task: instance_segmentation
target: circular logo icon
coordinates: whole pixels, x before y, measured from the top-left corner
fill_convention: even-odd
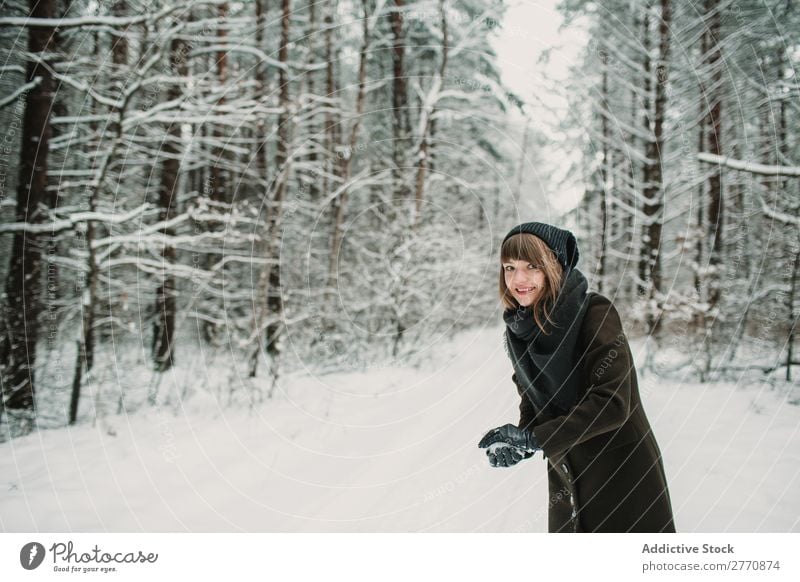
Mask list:
[[[37,542],[29,542],[23,546],[20,552],[20,562],[23,568],[27,570],[32,570],[38,567],[43,561],[45,557],[45,549],[43,545]]]

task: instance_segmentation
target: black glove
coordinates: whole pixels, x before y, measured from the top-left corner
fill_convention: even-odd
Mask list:
[[[532,453],[541,448],[532,431],[521,429],[514,425],[510,424],[490,430],[481,440],[478,445],[481,448],[486,448],[495,443],[502,443],[518,449],[523,453],[528,452]]]
[[[516,464],[522,460],[528,458],[534,454],[532,453],[525,453],[516,447],[508,446],[500,446],[500,447],[488,449],[486,453],[489,459],[490,465],[494,467],[510,467]]]

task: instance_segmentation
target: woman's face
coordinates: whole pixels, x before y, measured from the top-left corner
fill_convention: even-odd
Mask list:
[[[533,304],[537,297],[543,292],[545,280],[545,276],[542,269],[524,260],[508,260],[502,263],[506,285],[510,292],[519,304],[523,307],[527,307]]]

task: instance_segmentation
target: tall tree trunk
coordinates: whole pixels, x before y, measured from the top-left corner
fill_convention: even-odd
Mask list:
[[[645,152],[650,151],[650,133],[652,112],[651,107],[651,93],[652,89],[650,52],[651,48],[651,19],[650,12],[652,5],[649,1],[644,8],[641,25],[642,31],[643,76],[642,81],[644,90],[642,127],[646,136]],[[646,223],[642,230],[638,269],[639,281],[638,291],[641,298],[649,299],[651,281],[648,273],[652,256],[652,246],[648,238],[648,227]],[[645,200],[643,204],[643,213],[646,219],[650,212],[649,201],[645,196],[652,179],[652,165],[648,160],[643,163],[642,174]],[[647,321],[647,313],[644,317]]]
[[[661,12],[659,24],[659,53],[653,90],[654,109],[653,114],[653,135],[648,141],[646,149],[647,163],[647,170],[645,174],[645,186],[643,194],[645,201],[644,213],[646,222],[645,231],[645,245],[646,253],[643,258],[646,263],[645,273],[648,277],[647,296],[651,307],[647,309],[647,325],[649,334],[657,335],[660,325],[662,304],[660,298],[661,279],[660,248],[664,209],[663,169],[664,135],[663,129],[667,102],[668,65],[669,61],[671,11],[670,0],[661,0]]]
[[[611,141],[608,119],[608,114],[604,112],[601,116],[602,122],[602,150],[601,183],[598,192],[600,199],[600,248],[596,279],[598,291],[603,293],[606,268],[606,260],[608,240],[608,207],[607,203],[611,160],[611,154],[609,145]],[[603,109],[610,111],[610,99],[608,83],[608,68],[604,62],[603,67],[601,86],[601,97]]]
[[[697,294],[698,302],[702,303],[705,296],[705,284],[701,274],[704,257],[704,247],[706,233],[705,218],[705,184],[701,181],[697,186],[696,227],[695,231],[694,286]],[[699,93],[699,119],[705,119],[706,99],[706,88],[703,75],[698,75]],[[703,152],[705,145],[705,123],[701,122],[698,127],[698,141],[697,152]],[[699,310],[694,313],[694,321],[696,329],[701,330],[705,329],[705,313]],[[708,47],[708,32],[705,26],[701,38],[701,60],[705,60]]]
[[[425,195],[425,181],[428,168],[430,164],[430,142],[432,138],[434,123],[434,117],[436,113],[436,98],[435,96],[429,110],[423,109],[422,113],[425,117],[425,121],[416,158],[415,203],[415,209],[411,227],[416,230],[422,219],[422,211]],[[439,0],[440,24],[442,32],[442,58],[438,72],[433,81],[432,92],[438,93],[443,86],[448,58],[448,36],[447,19],[444,0]]]
[[[333,202],[333,219],[331,252],[329,262],[328,289],[335,290],[338,286],[338,280],[337,261],[340,256],[343,232],[343,227],[348,198],[348,191],[347,184],[350,179],[353,161],[353,157],[357,147],[359,131],[365,103],[366,74],[367,60],[370,38],[368,5],[367,0],[363,0],[363,38],[359,58],[358,86],[355,111],[346,151],[341,158],[339,174],[343,181],[342,190]],[[332,294],[329,299],[333,300],[336,294]],[[331,305],[331,312],[336,307]]]
[[[279,69],[279,108],[275,162],[276,168],[274,194],[270,202],[269,215],[267,222],[267,240],[265,257],[269,262],[262,272],[258,287],[258,302],[266,302],[266,309],[261,305],[256,309],[255,322],[256,346],[251,358],[250,376],[255,378],[262,349],[270,356],[270,370],[274,387],[277,376],[278,361],[280,354],[281,317],[283,306],[279,260],[281,239],[281,217],[290,168],[288,153],[291,132],[289,126],[291,120],[288,65],[288,55],[291,15],[290,0],[282,0],[281,31],[279,42],[278,59],[282,66]]]
[[[328,194],[340,186],[339,178],[341,169],[339,161],[341,138],[340,116],[333,105],[329,103],[326,109],[325,118],[325,136],[327,156],[324,166],[326,170],[323,179],[323,191]],[[334,40],[334,17],[336,13],[336,2],[331,2],[323,20],[325,24],[324,49],[326,64],[325,87],[326,97],[329,101],[333,101],[338,92],[336,64],[339,60],[337,47]],[[325,298],[323,304],[331,305],[336,292],[335,288],[328,285],[325,289]],[[322,313],[322,328],[329,332],[333,327],[332,323]],[[334,205],[332,211],[332,221],[336,220],[336,206]],[[329,264],[328,276],[329,284],[331,268]]]
[[[281,329],[280,321],[283,307],[279,260],[281,239],[281,215],[289,178],[290,162],[288,155],[291,136],[290,125],[291,121],[288,64],[288,51],[290,32],[291,13],[290,0],[282,0],[281,36],[279,52],[279,61],[284,65],[279,72],[279,86],[280,114],[278,120],[278,140],[276,154],[276,172],[277,181],[272,210],[273,221],[270,238],[273,243],[269,257],[275,261],[270,268],[270,276],[268,300],[269,315],[272,319],[266,330],[267,340],[266,350],[273,362],[272,373],[276,371],[274,364],[279,356],[279,344],[278,340]]]
[[[224,149],[216,144],[212,155],[214,162],[210,169],[211,189],[213,201],[219,203],[227,203],[227,186],[225,178],[224,162],[225,154]],[[219,88],[223,90],[217,102],[220,107],[225,105],[225,95],[224,90],[228,77],[228,68],[227,53],[224,49],[217,52],[216,64],[217,68],[217,77]],[[220,44],[224,44],[227,33],[226,29],[227,23],[228,3],[217,6],[219,26],[217,32]],[[214,125],[213,136],[216,142],[224,140],[226,135],[219,123]]]
[[[798,314],[795,306],[798,301],[798,288],[800,273],[800,239],[795,241],[793,264],[787,297],[787,301],[789,314],[789,332],[787,342],[786,369],[785,381],[791,382],[791,369],[795,362],[793,362],[794,352],[794,347],[798,318]],[[795,207],[795,217],[799,209]]]
[[[38,322],[40,310],[42,250],[46,244],[46,235],[23,230],[15,233],[6,284],[4,328],[0,337],[0,376],[2,392],[2,405],[0,411],[15,410],[33,413],[35,409],[35,379],[34,372],[36,348],[39,335]],[[28,58],[26,82],[39,82],[27,92],[24,112],[16,212],[16,221],[34,224],[42,222],[48,209],[54,206],[54,194],[47,191],[48,155],[50,135],[50,114],[53,104],[53,80],[50,71],[52,63],[40,62],[39,58],[47,58],[55,49],[54,30],[50,27],[29,27],[28,32],[28,50],[34,58]],[[45,19],[55,17],[55,0],[29,0],[29,17]],[[27,431],[31,425],[25,425],[22,430]]]
[[[317,65],[317,59],[316,41],[317,33],[317,22],[316,3],[312,1],[309,5],[308,55],[307,63],[309,70],[306,75],[308,97],[312,100],[312,105],[315,109],[317,106],[313,101],[315,99],[316,83],[316,71],[311,70],[311,65]],[[309,196],[310,200],[315,201],[318,199],[320,190],[316,178],[317,172],[316,168],[319,157],[316,115],[310,115],[308,123],[308,134],[310,137],[311,148],[307,158],[312,171],[307,173],[309,182]]]
[[[621,228],[625,241],[625,270],[629,269],[631,263],[635,263],[638,251],[634,212],[627,210],[622,213]],[[621,196],[622,200],[631,209],[639,207],[633,189],[637,181],[638,164],[626,151],[622,150],[618,153],[620,164],[627,170],[628,184]],[[635,127],[639,109],[637,92],[631,87],[630,92],[630,126]],[[639,288],[636,277],[626,277],[624,293],[632,304]],[[624,141],[631,152],[636,150],[640,139],[634,131],[627,131],[625,135]],[[637,10],[631,10],[631,27],[633,31],[640,30],[641,26]]]
[[[404,175],[407,164],[406,157],[410,127],[407,88],[405,68],[405,37],[403,25],[404,15],[404,0],[394,0],[394,7],[389,13],[392,35],[393,75],[392,84],[393,146],[393,179],[395,196],[400,199],[405,199],[407,195]]]
[[[96,256],[93,242],[96,237],[96,228],[95,221],[89,220],[86,225],[85,241],[87,253],[87,266],[81,302],[81,315],[82,333],[77,343],[77,351],[69,409],[69,424],[76,424],[84,371],[88,375],[93,367],[94,357],[95,335],[94,330],[98,275]],[[95,174],[95,186],[89,193],[89,210],[94,213],[97,208],[97,201],[103,181],[103,173],[108,167],[108,158],[99,167],[100,174]],[[109,128],[118,139],[121,129],[120,120],[112,113],[109,117]],[[89,151],[90,167],[93,172],[98,172],[98,152]],[[94,58],[99,59],[101,54],[99,34],[94,34]],[[116,44],[111,48],[116,65],[118,58],[127,57],[127,53],[118,52],[119,48]],[[91,111],[93,115],[100,115],[101,110],[97,100],[91,99]],[[90,133],[96,136],[98,128],[96,121],[91,121],[90,126]],[[114,5],[115,16],[121,16],[125,13],[119,11],[125,7],[120,7],[121,2]],[[110,159],[110,153],[106,154]]]
[[[255,378],[262,344],[262,321],[265,316],[265,307],[270,275],[270,269],[268,265],[262,268],[256,285],[255,302],[253,317],[253,339],[256,345],[251,356],[251,365],[250,376]],[[259,194],[268,199],[269,195],[269,181],[267,177],[268,153],[268,144],[266,126],[263,112],[259,112],[256,123],[256,132],[259,140],[256,155],[256,165],[258,177],[265,189]],[[255,11],[256,23],[255,38],[256,48],[263,51],[267,49],[264,38],[267,22],[267,0],[255,0]],[[267,84],[266,63],[262,62],[257,64],[255,73],[257,98],[264,101],[268,93]],[[269,227],[272,219],[272,209],[270,204],[265,204],[265,218],[266,226],[263,233],[262,241],[255,247],[259,256],[269,256],[268,244],[270,235]]]
[[[161,283],[156,292],[154,331],[152,353],[155,369],[161,372],[168,370],[174,363],[174,337],[176,314],[176,281],[171,269],[176,260],[176,250],[171,240],[175,233],[173,228],[166,226],[163,231],[165,239],[162,251],[162,260],[163,270]],[[159,221],[165,224],[177,215],[178,198],[177,188],[180,170],[179,147],[181,132],[181,122],[170,122],[166,129],[168,136],[162,147],[165,155],[161,170],[161,178],[158,195]],[[187,76],[186,45],[184,40],[177,36],[171,40],[171,52],[172,70],[181,80]],[[167,94],[167,101],[177,100],[182,93],[182,85],[174,81],[169,87]],[[151,403],[155,402],[155,394],[150,394]]]
[[[705,121],[708,143],[708,152],[714,155],[722,155],[722,101],[723,97],[722,76],[722,62],[720,42],[721,20],[718,0],[705,0],[705,15],[711,19],[707,22],[708,42],[708,49],[706,57],[706,67],[711,76],[711,89],[708,95],[709,108]],[[723,197],[720,166],[718,165],[713,168],[708,180],[708,195],[709,257],[710,275],[708,283],[708,292],[709,310],[713,311],[717,307],[721,292],[720,288],[722,257],[723,225]]]
[[[264,113],[257,113],[256,128],[260,141],[256,155],[256,164],[258,176],[265,184],[270,183],[267,179],[267,153],[268,149],[266,125],[264,119]],[[264,39],[264,35],[267,22],[267,13],[266,0],[255,0],[255,13],[256,21],[255,40],[256,48],[263,51],[267,49]],[[257,99],[262,100],[267,97],[267,84],[266,63],[262,62],[256,65],[255,71]],[[268,206],[266,212],[270,212]]]
[[[213,123],[213,129],[212,133],[214,144],[212,151],[212,161],[209,171],[209,191],[211,202],[210,206],[215,213],[227,212],[229,199],[225,165],[226,161],[225,149],[218,144],[226,138],[223,124]],[[216,103],[220,109],[225,103],[225,88],[227,83],[228,71],[227,52],[221,49],[216,56],[217,77],[219,88],[222,92]],[[228,9],[228,3],[217,6],[217,11],[219,26],[217,32],[221,44],[225,44]],[[202,324],[203,338],[210,343],[215,340],[220,331],[218,322],[205,320]],[[206,268],[209,269],[221,259],[221,255],[214,253],[207,253],[205,259]],[[219,230],[219,224],[208,224],[209,230]]]
[[[326,193],[339,185],[336,179],[339,169],[337,153],[341,145],[340,134],[341,129],[339,125],[340,121],[338,113],[333,106],[329,105],[325,114],[326,132],[326,141],[328,156],[326,177],[324,186]],[[326,73],[325,79],[327,99],[332,101],[338,93],[338,89],[336,65],[338,61],[339,50],[334,39],[334,16],[336,12],[336,2],[331,2],[324,19],[325,25],[325,47]]]

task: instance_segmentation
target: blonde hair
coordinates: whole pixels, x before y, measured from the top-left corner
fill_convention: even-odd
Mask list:
[[[509,237],[502,245],[500,251],[500,258],[501,266],[499,280],[499,290],[501,302],[506,310],[511,309],[515,310],[519,309],[520,305],[511,293],[506,285],[503,263],[513,260],[523,260],[540,267],[544,274],[544,288],[532,305],[533,317],[538,327],[548,336],[549,332],[543,326],[543,321],[553,324],[550,316],[561,286],[563,269],[552,249],[541,238],[528,233],[521,233]]]

